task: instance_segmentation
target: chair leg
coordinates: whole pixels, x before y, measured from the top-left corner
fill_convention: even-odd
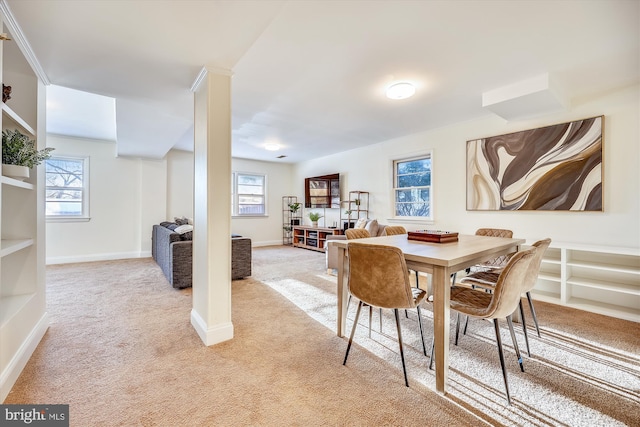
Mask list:
[[[460,316],[460,312],[456,313],[456,322],[455,337],[455,341],[454,343],[457,347],[458,343],[459,334]]]
[[[505,365],[501,339],[499,326],[498,319],[494,319],[494,326],[496,337],[497,344],[499,355],[503,376],[505,386],[507,401],[508,405],[510,405],[510,397],[508,385],[507,373]]]
[[[527,328],[526,327],[526,322],[524,314],[523,306],[522,301],[520,301],[519,306],[519,310],[522,324],[523,332],[525,339],[526,347],[528,356],[531,357],[530,347],[529,345]]]
[[[372,322],[372,306],[369,306],[369,338],[371,338]]]
[[[530,292],[526,292],[526,295],[528,299],[529,305],[532,315],[535,324],[538,337],[540,337],[540,331],[536,313],[534,307]]]
[[[429,363],[429,369],[432,370],[433,368],[434,355],[435,347],[435,336],[433,337],[431,351]]]
[[[467,331],[467,329],[469,321],[469,316],[466,316],[465,325],[463,331],[463,335],[466,335]]]
[[[426,349],[425,341],[424,339],[423,324],[421,316],[421,311],[419,306],[416,307],[417,311],[418,319],[420,331],[423,350],[424,355],[427,356]]]
[[[523,360],[521,356],[513,327],[513,324],[511,315],[509,315],[506,320],[509,328],[512,340],[516,354],[518,362],[520,366],[521,371],[524,372],[524,369]]]
[[[350,337],[346,351],[345,357],[342,365],[346,365],[347,360],[348,356],[353,340],[359,317],[362,305],[364,304],[360,300],[357,310],[355,319],[350,336]]]
[[[405,361],[404,356],[403,347],[400,324],[399,313],[398,309],[394,309],[394,311],[396,322],[397,327],[398,339],[399,346],[403,369],[405,382],[406,387],[409,387],[406,369]]]

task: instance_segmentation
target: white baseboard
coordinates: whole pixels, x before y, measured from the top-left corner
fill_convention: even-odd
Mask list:
[[[47,330],[49,325],[48,315],[45,311],[43,315],[4,370],[0,375],[0,402],[4,402],[16,381],[37,347]]]
[[[234,331],[232,322],[227,322],[209,327],[199,314],[192,308],[191,315],[191,323],[194,328],[205,345],[209,346],[232,339]]]
[[[62,257],[46,257],[46,265],[61,264],[76,263],[100,261],[105,261],[136,258],[146,258],[151,257],[151,251],[143,251],[143,252],[115,253],[83,255],[78,255]]]
[[[278,240],[256,242],[252,240],[252,247],[258,247],[271,246],[282,245],[282,239],[278,239]]]

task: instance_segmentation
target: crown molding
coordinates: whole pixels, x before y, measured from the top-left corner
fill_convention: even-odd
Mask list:
[[[210,67],[204,66],[200,71],[190,89],[192,92],[196,92],[209,73],[227,76],[233,76],[233,71],[227,69],[214,67]],[[0,0],[1,1],[5,0]]]
[[[36,75],[45,85],[50,85],[51,83],[36,57],[20,26],[13,15],[6,0],[0,0],[0,11],[4,18],[4,23],[16,43],[20,49]]]

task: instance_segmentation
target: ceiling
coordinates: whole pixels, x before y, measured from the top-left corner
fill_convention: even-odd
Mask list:
[[[232,152],[234,157],[283,162],[297,162],[384,141],[393,138],[493,114],[481,105],[483,93],[548,73],[573,105],[594,96],[640,83],[640,2],[636,0],[494,1],[337,1],[218,1],[0,0],[8,5],[51,84],[115,99],[116,128],[106,130],[106,139],[116,139],[118,155],[160,159],[172,148],[192,150],[193,94],[189,91],[203,65],[232,70]],[[83,114],[89,112],[113,117],[113,107],[73,108],[71,101],[76,96],[49,96],[59,109],[47,125],[57,133],[94,137],[101,126],[87,126]],[[401,79],[416,83],[417,95],[405,100],[389,100],[383,95],[386,86]],[[283,148],[274,152],[263,149],[266,142],[277,142]]]

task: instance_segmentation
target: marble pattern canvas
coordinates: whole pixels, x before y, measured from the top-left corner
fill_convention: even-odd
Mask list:
[[[604,116],[599,116],[576,121],[486,138],[467,141],[467,210],[495,211],[500,210],[581,211],[603,211],[602,187],[603,183],[603,132]]]

